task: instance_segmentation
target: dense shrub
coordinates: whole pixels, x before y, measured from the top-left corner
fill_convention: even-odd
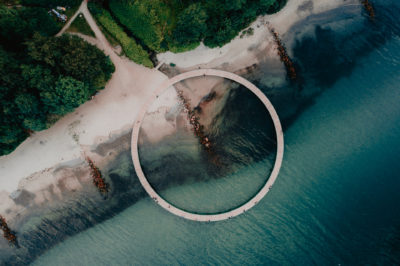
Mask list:
[[[179,9],[179,0],[173,0],[169,1],[157,0],[130,1],[110,0],[109,5],[111,10],[121,23],[127,27],[137,38],[139,38],[151,49],[159,52],[168,50],[168,44],[165,40],[166,35],[170,35],[175,26],[176,20],[175,12]]]
[[[31,37],[35,31],[46,36],[51,36],[57,33],[61,29],[52,18],[47,14],[47,10],[43,8],[32,7],[32,8],[23,7],[19,8],[8,8],[0,5],[0,36],[1,44],[8,49],[16,50],[20,49],[24,40]]]
[[[48,127],[64,114],[72,111],[81,104],[88,100],[97,90],[102,89],[114,70],[112,63],[100,50],[75,36],[48,37],[36,32],[29,38],[25,38],[18,52],[1,46],[0,48],[0,156],[9,153],[26,138],[31,131],[43,130]]]
[[[47,7],[66,6],[72,7],[80,5],[81,1],[82,0],[21,0],[21,4],[27,6],[34,6]]]
[[[89,3],[90,10],[96,18],[99,23],[120,43],[125,54],[129,58],[135,62],[151,68],[153,67],[153,64],[149,57],[149,54],[140,45],[136,43],[136,41],[128,36],[118,24],[114,21],[109,12],[103,9],[98,8],[95,4]]]
[[[204,36],[204,42],[206,46],[213,47],[222,46],[230,41],[237,36],[240,31],[254,21],[258,15],[276,12],[278,10],[286,3],[286,0],[258,0],[254,1],[250,0],[227,0],[223,1],[203,0],[203,5],[206,10],[208,15],[207,26],[207,30]]]
[[[207,14],[205,9],[198,3],[196,3],[189,6],[180,14],[178,18],[178,22],[174,31],[173,38],[179,46],[186,46],[195,43],[195,44],[200,43],[204,35],[207,30],[206,22],[207,18]]]
[[[133,35],[142,40],[145,45],[158,52],[167,50],[178,51],[183,51],[197,46],[202,39],[206,45],[212,47],[221,46],[235,38],[240,31],[251,23],[258,15],[275,12],[281,8],[287,0],[173,0],[169,1],[157,0],[110,0],[109,7],[113,14]]]
[[[95,37],[95,35],[93,31],[91,29],[89,25],[86,20],[82,14],[79,14],[74,20],[67,30],[69,32],[74,32],[81,33],[88,36]]]

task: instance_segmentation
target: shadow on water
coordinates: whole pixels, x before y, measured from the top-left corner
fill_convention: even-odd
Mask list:
[[[196,183],[203,183],[218,179],[228,179],[230,175],[238,175],[243,167],[248,167],[257,162],[269,158],[272,166],[276,150],[276,140],[275,131],[271,117],[262,102],[250,91],[244,87],[232,82],[231,87],[227,88],[227,100],[222,103],[224,107],[214,115],[212,121],[205,131],[212,144],[212,151],[206,151],[194,137],[192,132],[181,132],[164,139],[161,143],[141,145],[139,151],[143,170],[149,182],[156,191],[172,204],[188,211],[188,206],[181,206],[172,199],[168,198],[169,193],[163,194],[167,188]],[[198,213],[215,213],[224,212],[242,205],[258,192],[269,177],[271,169],[267,169],[260,183],[254,181],[254,184],[243,182],[236,193],[231,194],[229,198],[222,196],[224,191],[218,190],[221,197],[215,196],[215,201],[225,202],[226,199],[230,201],[222,204],[224,209],[216,207],[215,211],[200,207],[196,209],[196,200],[190,198],[190,194],[181,197],[189,197],[185,202],[191,206],[190,211]],[[201,194],[198,189],[198,197],[203,198],[208,196]],[[230,202],[236,202],[237,206],[231,206]],[[250,193],[246,198],[245,192]],[[219,181],[221,186],[223,181]],[[192,197],[197,198],[192,193]]]
[[[294,61],[298,70],[300,78],[297,84],[286,84],[280,87],[269,87],[263,84],[259,77],[252,81],[262,89],[271,100],[280,116],[284,131],[292,124],[303,111],[314,104],[316,98],[325,90],[330,88],[339,80],[350,76],[355,68],[362,58],[392,39],[400,36],[400,26],[396,14],[400,14],[400,6],[393,1],[381,2],[377,1],[374,5],[376,12],[376,19],[371,21],[365,13],[362,18],[357,14],[352,15],[352,21],[349,27],[336,29],[330,23],[324,24],[323,22],[315,25],[312,34],[304,34],[300,31],[294,34],[295,41],[292,52]],[[263,68],[268,69],[268,66],[261,64],[258,70],[258,76],[263,75]],[[345,20],[350,19],[346,14]],[[338,24],[341,18],[337,17]],[[299,39],[297,33],[302,37]],[[303,25],[305,29],[307,25]]]
[[[93,187],[84,188],[79,194],[75,194],[65,203],[52,209],[33,211],[33,214],[26,218],[24,222],[17,231],[17,236],[21,247],[17,249],[9,247],[0,250],[0,265],[26,265],[33,261],[45,251],[63,240],[114,216],[133,204],[145,196],[145,192],[140,183],[134,171],[131,160],[130,151],[124,151],[112,162],[105,169],[101,169],[106,179],[111,185],[111,190],[106,200],[103,199]]]
[[[316,27],[314,37],[307,36],[298,40],[293,49],[293,57],[299,67],[303,80],[304,89],[299,93],[298,86],[267,87],[259,79],[255,79],[254,83],[265,92],[276,108],[282,120],[283,127],[287,129],[304,110],[310,106],[319,94],[330,87],[341,78],[349,76],[361,58],[394,37],[400,37],[400,27],[397,16],[400,12],[398,2],[390,1],[374,1],[376,12],[375,22],[365,18],[361,26],[350,32],[345,30],[338,31],[322,24]],[[60,208],[48,211],[46,215],[39,215],[29,218],[17,233],[21,247],[20,249],[2,248],[0,252],[1,265],[26,265],[48,249],[67,238],[76,234],[119,213],[145,196],[145,192],[136,177],[128,150],[123,152],[105,169],[101,169],[112,187],[111,195],[107,200],[95,199],[90,195],[94,191],[83,193]],[[393,254],[398,254],[400,245],[399,228],[398,226],[395,234],[385,240],[385,247],[383,252],[388,256],[393,258]],[[221,133],[221,141],[229,140],[230,135]],[[256,159],[262,158],[264,152],[255,155]],[[221,116],[229,117],[230,111]],[[257,70],[262,74],[263,69]],[[392,263],[399,264],[398,260]],[[246,150],[241,151],[246,155]]]

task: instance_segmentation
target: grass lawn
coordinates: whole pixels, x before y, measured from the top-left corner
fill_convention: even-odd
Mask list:
[[[67,32],[75,32],[82,33],[82,34],[90,36],[95,37],[95,35],[86,21],[83,15],[81,14],[79,14],[67,30]]]
[[[79,7],[79,5],[75,6],[72,7],[68,8],[67,8],[65,12],[59,10],[55,10],[61,14],[65,14],[67,17],[67,21],[65,23],[61,21],[58,20],[54,14],[50,15],[57,21],[57,23],[60,27],[60,29],[68,22],[78,9]]]

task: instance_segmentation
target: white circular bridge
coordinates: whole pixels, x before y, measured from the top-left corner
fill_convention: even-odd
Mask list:
[[[206,222],[219,221],[232,218],[248,210],[254,206],[268,193],[275,181],[279,173],[283,159],[284,145],[283,132],[279,118],[273,106],[266,96],[254,85],[247,80],[233,73],[220,70],[210,69],[200,69],[180,74],[172,78],[165,81],[154,91],[152,95],[142,107],[134,124],[132,133],[131,152],[135,170],[143,187],[155,202],[166,210],[176,215],[190,220]],[[152,187],[144,174],[140,163],[138,149],[138,141],[140,128],[146,112],[150,106],[164,91],[178,82],[187,79],[201,76],[215,76],[225,78],[236,82],[244,86],[254,93],[263,103],[272,118],[275,129],[277,140],[277,152],[273,170],[269,178],[265,184],[257,194],[247,202],[240,206],[227,212],[212,214],[198,214],[185,211],[174,206],[162,198]]]

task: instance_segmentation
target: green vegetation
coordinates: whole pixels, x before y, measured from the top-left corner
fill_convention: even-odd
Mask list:
[[[65,12],[63,11],[57,10],[59,13],[64,14],[68,17],[68,19],[73,16],[73,15],[76,11],[81,3],[81,0],[19,0],[20,4],[24,6],[31,7],[39,7],[46,8],[48,11],[54,8],[54,10],[57,6],[66,7],[66,11]],[[56,21],[58,26],[62,27],[65,23],[60,21],[53,15],[52,14],[53,20],[55,20]]]
[[[104,35],[107,40],[111,45],[111,46],[115,47],[119,45],[120,47],[120,43],[105,29],[100,23],[97,23],[97,25]],[[120,53],[123,54],[123,51]]]
[[[73,36],[52,37],[59,29],[55,21],[47,13],[46,9],[38,7],[5,8],[0,6],[0,107],[1,111],[0,120],[0,156],[9,153],[33,131],[38,131],[47,128],[63,115],[73,110],[88,99],[99,90],[102,89],[114,70],[112,63],[100,50],[77,37]]]
[[[243,38],[245,36],[252,36],[254,33],[254,29],[251,27],[247,29],[242,31],[240,35],[240,38]]]
[[[0,0],[0,5],[9,5],[11,6],[20,4],[20,0]]]
[[[130,38],[123,30],[113,19],[110,14],[110,13],[105,10],[100,8],[96,5],[92,3],[89,3],[90,10],[97,20],[103,27],[107,31],[120,43],[123,50],[126,56],[135,62],[151,68],[153,67],[153,64],[149,57],[149,54],[140,45],[136,43],[134,39]]]
[[[19,1],[22,5],[27,6],[36,6],[49,8],[53,8],[57,6],[72,7],[80,6],[81,0],[21,0]]]
[[[205,45],[212,47],[222,46],[233,39],[240,31],[248,26],[259,15],[276,12],[286,3],[286,0],[172,0],[168,1],[160,0],[109,0],[109,7],[114,16],[136,37],[143,41],[146,46],[155,51],[160,52],[168,50],[175,51],[183,51],[192,49],[198,45],[200,41],[204,41]]]
[[[149,48],[156,51],[167,50],[168,48],[167,43],[163,40],[168,33],[171,33],[176,23],[176,17],[173,11],[179,7],[178,0],[167,1],[157,0],[134,1],[110,0],[109,3],[110,8],[113,13],[119,20],[125,26],[137,37],[141,39]]]
[[[206,19],[207,21],[208,16],[205,10],[200,3],[195,3],[190,5],[179,15],[177,24],[173,33],[173,38],[175,46],[180,47],[189,47],[193,44],[197,46],[203,38],[203,37],[207,30]]]
[[[0,0],[0,51],[0,155],[9,153],[33,131],[38,131],[47,128],[65,114],[72,111],[98,91],[102,89],[114,70],[112,63],[99,49],[74,36],[51,37],[60,30],[61,24],[47,13],[49,9],[58,6],[69,7],[65,14],[70,17],[82,0]],[[202,41],[209,47],[221,46],[234,38],[241,30],[245,28],[259,15],[276,12],[285,4],[286,0],[112,0],[104,1],[98,0],[97,4],[90,2],[88,7],[96,18],[109,40],[116,40],[121,46],[126,56],[136,62],[148,67],[153,67],[148,50],[159,52],[170,50],[176,52],[193,49]],[[78,17],[70,29],[87,34],[94,35],[84,20]],[[5,7],[4,2],[18,6],[12,7]],[[244,34],[251,35],[253,29],[249,28]]]
[[[61,29],[52,18],[47,14],[47,10],[43,8],[35,7],[8,8],[0,5],[0,37],[1,43],[5,48],[17,51],[23,46],[23,42],[26,38],[30,38],[33,34],[36,31],[43,35],[48,36],[54,35]]]
[[[76,32],[84,34],[90,36],[95,37],[95,36],[94,32],[93,32],[82,14],[79,14],[75,19],[67,30],[69,32]]]

